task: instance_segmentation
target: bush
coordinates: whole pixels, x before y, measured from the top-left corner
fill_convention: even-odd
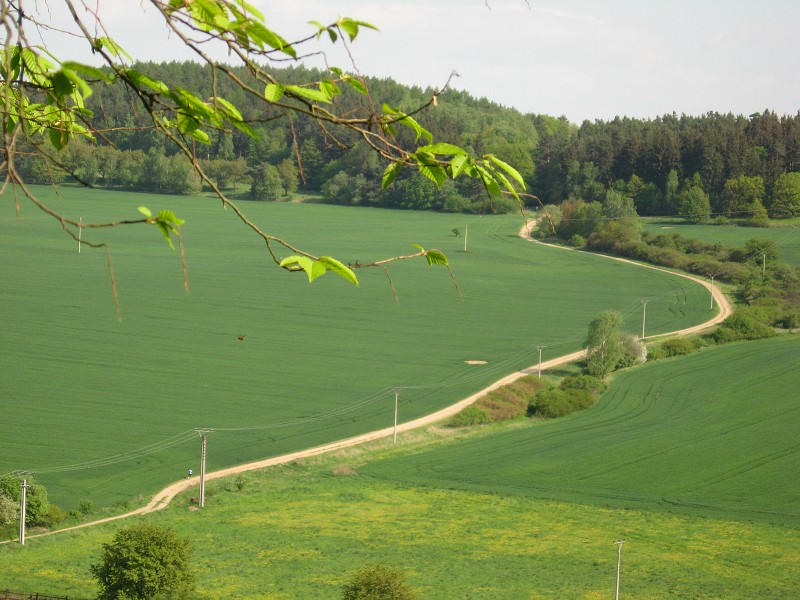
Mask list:
[[[647,348],[641,340],[631,334],[625,333],[621,333],[620,340],[622,347],[622,355],[617,364],[617,368],[625,368],[646,362],[647,356]]]
[[[404,576],[400,570],[386,565],[378,564],[366,566],[353,573],[348,582],[342,586],[342,600],[415,600],[419,597],[416,592],[405,583]]]
[[[571,236],[568,242],[569,245],[573,247],[582,247],[586,245],[586,238],[579,234],[575,234]]]
[[[103,600],[122,599],[136,600],[153,598],[170,599],[184,599],[192,596],[194,589],[194,576],[189,567],[191,545],[189,540],[181,537],[173,530],[142,523],[118,530],[111,543],[103,545],[101,563],[90,565],[90,571],[101,587],[99,598]]]
[[[548,389],[538,393],[531,407],[531,412],[536,416],[543,418],[555,418],[567,415],[580,410],[587,408],[593,404],[595,400],[591,393],[586,390],[574,389],[567,390],[557,389]]]
[[[752,315],[747,314],[743,309],[735,313],[726,319],[717,330],[711,334],[711,338],[717,343],[725,343],[738,340],[751,340],[769,337],[776,335],[774,329],[767,325],[756,320]]]
[[[584,390],[589,392],[594,395],[598,395],[607,389],[607,385],[605,381],[596,377],[590,375],[582,374],[583,375],[569,376],[563,379],[559,386],[563,390]]]
[[[467,407],[450,419],[449,425],[452,427],[466,427],[490,423],[492,420],[487,410],[486,410],[474,404]]]
[[[46,516],[50,506],[47,497],[47,493],[44,486],[35,482],[32,477],[27,477],[26,505],[25,524],[31,526],[44,525]],[[19,477],[12,475],[0,476],[0,496],[4,496],[10,499],[18,505],[21,499],[22,481]]]
[[[690,340],[685,338],[673,338],[662,343],[660,347],[665,357],[680,356],[692,353],[695,349],[694,343]]]

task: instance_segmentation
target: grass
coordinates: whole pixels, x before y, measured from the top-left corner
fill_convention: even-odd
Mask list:
[[[709,318],[707,291],[683,279],[588,255],[540,247],[518,239],[519,217],[486,217],[405,212],[296,203],[244,203],[255,223],[308,249],[347,261],[361,261],[414,252],[411,243],[440,248],[449,256],[465,300],[460,301],[445,270],[420,263],[401,262],[391,271],[401,302],[396,304],[383,272],[361,270],[359,289],[332,274],[309,285],[304,275],[291,275],[273,266],[261,242],[215,202],[204,199],[63,188],[61,199],[50,198],[59,210],[76,219],[138,218],[136,207],[171,208],[188,221],[184,228],[191,292],[185,295],[179,257],[168,249],[156,229],[131,226],[85,233],[87,238],[108,241],[121,300],[122,322],[116,320],[104,252],[78,248],[53,221],[25,205],[18,218],[10,201],[0,206],[0,250],[3,254],[0,293],[5,315],[0,320],[0,394],[5,400],[0,421],[0,472],[30,468],[48,488],[51,500],[70,511],[84,497],[99,507],[146,496],[198,466],[199,441],[192,428],[215,428],[208,445],[209,470],[312,446],[392,424],[395,386],[401,386],[400,421],[410,420],[456,401],[500,377],[537,362],[536,345],[547,345],[544,360],[580,348],[589,321],[603,308],[623,311],[630,331],[638,331],[642,297],[650,298],[647,311],[648,335],[689,326]],[[469,226],[468,253],[450,230]],[[475,358],[487,361],[486,365],[466,365]]]
[[[438,430],[402,434],[396,448],[385,442],[373,444],[370,450],[358,449],[248,475],[240,492],[232,480],[210,482],[206,508],[192,513],[186,494],[167,510],[144,518],[174,528],[192,539],[199,587],[211,597],[275,599],[334,598],[350,572],[368,563],[384,561],[403,570],[409,582],[426,599],[610,598],[614,591],[617,553],[613,541],[623,539],[621,595],[628,598],[761,599],[794,598],[800,569],[796,549],[800,543],[800,531],[765,523],[708,519],[701,516],[621,509],[537,499],[524,495],[412,485],[365,476],[363,472],[399,456],[410,461],[425,459],[427,448],[454,449],[524,430],[519,424],[451,434]],[[0,587],[89,598],[98,592],[87,570],[98,558],[101,545],[109,541],[121,523],[29,540],[27,546],[0,545]]]
[[[667,220],[656,218],[643,219],[644,229],[654,234],[667,233],[678,233],[686,238],[696,239],[711,243],[721,243],[726,246],[743,247],[751,239],[770,239],[776,243],[779,255],[779,260],[794,265],[800,265],[800,228],[794,219],[783,221],[772,221],[772,228],[759,228],[739,226],[723,226],[687,224],[683,221]]]
[[[470,490],[599,506],[686,514],[695,516],[760,521],[800,528],[800,475],[800,449],[796,433],[800,424],[800,404],[794,391],[800,386],[800,339],[792,337],[708,349],[679,359],[661,361],[621,373],[596,405],[581,413],[551,422],[439,449],[420,456],[383,461],[367,466],[365,474],[410,485]]]

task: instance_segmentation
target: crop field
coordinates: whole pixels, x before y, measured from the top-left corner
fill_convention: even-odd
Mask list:
[[[800,437],[800,399],[795,391],[800,388],[800,339],[777,338],[705,350],[687,357],[654,363],[619,374],[608,392],[590,410],[534,427],[487,437],[406,459],[387,460],[366,467],[365,474],[413,485],[462,489],[619,508],[661,511],[800,526]]]
[[[773,227],[765,228],[730,226],[696,225],[688,224],[678,221],[663,221],[656,219],[645,219],[643,222],[645,230],[655,234],[666,233],[678,233],[686,238],[696,239],[711,243],[721,243],[727,246],[742,247],[752,238],[773,240],[778,248],[779,260],[795,265],[800,265],[800,225],[793,221],[791,225],[780,221],[773,221]]]
[[[457,294],[446,269],[403,260],[390,270],[401,302],[396,303],[383,271],[359,270],[359,289],[331,273],[310,285],[304,274],[290,274],[273,266],[261,241],[213,200],[63,188],[59,200],[43,187],[37,191],[74,219],[139,218],[136,207],[170,208],[187,221],[184,230],[191,292],[184,293],[180,260],[155,229],[138,226],[83,232],[86,239],[107,241],[121,302],[122,320],[117,321],[104,251],[79,246],[61,232],[57,223],[25,204],[19,217],[9,196],[0,205],[0,293],[5,311],[0,322],[0,395],[2,399],[0,471],[32,470],[47,487],[50,499],[68,511],[86,497],[98,507],[145,496],[199,467],[199,440],[194,428],[215,428],[208,441],[208,470],[284,453],[392,425],[395,387],[400,387],[400,422],[410,420],[454,402],[506,374],[536,363],[536,345],[545,345],[545,360],[580,348],[590,319],[602,309],[620,309],[631,332],[641,331],[642,299],[647,298],[647,335],[683,328],[709,319],[707,290],[685,279],[588,255],[536,246],[517,238],[520,216],[480,217],[299,204],[242,203],[256,224],[313,252],[355,262],[414,252],[413,243],[441,249],[449,256],[464,301]],[[451,229],[468,229],[468,251]]]
[[[620,597],[651,599],[795,599],[800,568],[800,530],[759,522],[730,521],[690,515],[619,509],[534,499],[523,495],[470,491],[403,484],[361,475],[362,471],[400,454],[415,461],[414,453],[428,447],[430,440],[417,447],[415,438],[432,435],[435,444],[454,444],[454,448],[468,442],[435,431],[402,433],[398,445],[374,444],[365,453],[358,449],[244,475],[240,491],[232,480],[210,481],[206,507],[191,513],[186,494],[164,511],[143,517],[148,521],[175,529],[193,541],[192,565],[200,587],[211,598],[294,599],[339,597],[338,589],[351,572],[369,563],[382,562],[399,567],[424,599],[606,599],[614,595],[617,551],[613,541],[623,539]],[[0,587],[92,598],[98,590],[89,573],[89,565],[98,562],[101,548],[124,523],[114,523],[27,541],[25,548],[15,544],[0,546]],[[466,435],[486,435],[476,430]]]

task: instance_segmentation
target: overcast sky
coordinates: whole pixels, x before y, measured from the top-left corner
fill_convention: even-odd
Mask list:
[[[452,86],[521,111],[567,117],[571,122],[627,116],[648,119],[671,112],[697,115],[712,111],[747,115],[769,109],[781,114],[796,114],[800,109],[800,0],[486,0],[330,0],[289,0],[279,1],[249,0],[265,13],[269,27],[291,40],[314,31],[307,23],[311,19],[327,23],[342,15],[376,24],[381,32],[364,31],[351,47],[357,68],[365,75],[389,76],[402,83],[428,87],[442,86],[452,71],[459,73]],[[134,58],[145,60],[183,60],[191,57],[167,40],[146,0],[83,0],[98,8],[109,31]],[[332,64],[350,69],[348,59],[324,44]],[[63,41],[55,47],[62,55],[78,51],[75,42]]]

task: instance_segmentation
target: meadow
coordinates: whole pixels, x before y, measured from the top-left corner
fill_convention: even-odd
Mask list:
[[[463,456],[479,441],[526,430],[533,433],[544,428],[542,423],[529,422],[457,432],[437,428],[401,434],[396,447],[384,441],[334,454],[244,475],[238,487],[233,479],[210,481],[206,507],[194,512],[186,493],[164,511],[142,518],[175,529],[192,540],[198,587],[210,598],[294,599],[339,597],[338,589],[351,572],[369,563],[384,562],[400,568],[423,599],[601,599],[613,597],[617,555],[615,540],[623,540],[620,598],[661,599],[794,599],[800,568],[796,549],[800,543],[800,530],[758,521],[750,522],[708,518],[702,515],[604,507],[591,504],[540,500],[526,494],[482,491],[406,483],[364,474],[385,461],[426,459],[427,452],[461,448]],[[30,540],[24,548],[16,544],[0,545],[0,588],[67,594],[76,598],[92,598],[98,590],[88,570],[121,523],[116,523]],[[519,461],[532,463],[537,458],[520,449]]]
[[[800,265],[800,226],[796,220],[786,221],[772,220],[772,227],[766,228],[688,224],[681,220],[677,220],[658,218],[648,218],[643,220],[644,229],[654,234],[671,233],[677,233],[687,238],[700,240],[710,243],[719,243],[732,247],[743,247],[751,238],[773,240],[778,248],[779,260],[794,265]]]
[[[527,428],[435,450],[424,455],[377,462],[364,469],[364,474],[408,485],[467,490],[617,508],[676,513],[735,520],[759,521],[800,528],[800,447],[796,433],[800,427],[800,403],[795,392],[800,386],[800,339],[793,336],[707,349],[682,358],[659,361],[618,374],[600,402],[587,411]]]
[[[359,270],[359,289],[331,274],[310,285],[304,275],[289,274],[273,266],[261,241],[213,200],[63,188],[58,200],[45,187],[36,190],[74,219],[139,218],[136,207],[170,208],[187,221],[183,229],[191,291],[184,293],[180,260],[154,228],[126,227],[84,233],[88,239],[108,242],[121,303],[122,321],[117,320],[104,252],[81,249],[54,222],[26,204],[18,216],[10,197],[0,205],[0,293],[5,311],[0,323],[0,394],[2,405],[0,471],[32,470],[47,487],[51,500],[68,511],[87,498],[97,507],[144,497],[199,466],[199,439],[193,428],[210,428],[208,470],[308,447],[392,424],[395,387],[400,387],[400,421],[410,420],[454,402],[506,374],[536,363],[536,345],[546,345],[545,360],[580,348],[593,315],[606,308],[621,310],[631,331],[641,331],[641,299],[647,298],[647,335],[687,327],[708,319],[708,291],[684,279],[584,254],[540,247],[517,238],[520,216],[479,217],[289,203],[243,203],[255,223],[310,250],[355,262],[414,252],[413,243],[442,249],[449,257],[463,297],[461,301],[445,269],[407,260],[391,268],[400,301],[396,303],[382,270]],[[452,228],[468,229],[468,251]]]

